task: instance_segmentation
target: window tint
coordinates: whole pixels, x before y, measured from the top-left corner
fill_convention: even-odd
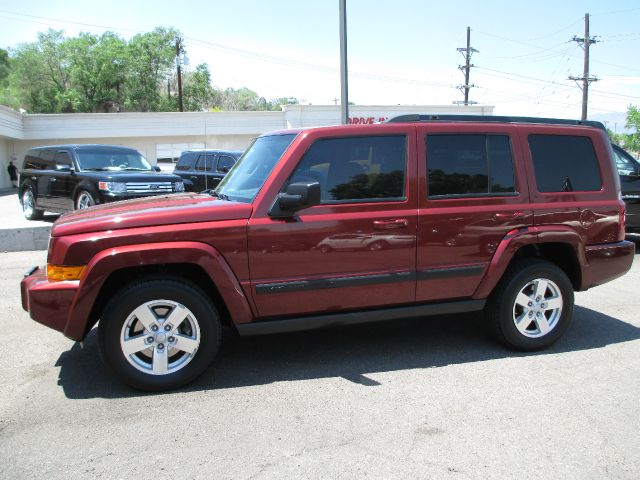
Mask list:
[[[637,165],[634,159],[630,157],[627,153],[618,148],[614,147],[613,149],[615,162],[616,162],[616,167],[619,175],[630,175],[635,173],[637,169]]]
[[[328,139],[316,141],[304,156],[288,183],[309,181],[318,182],[321,187],[321,203],[331,203],[379,199],[400,199],[404,197],[406,162],[406,136],[386,136],[384,137],[363,137]]]
[[[177,170],[193,170],[195,162],[197,155],[193,153],[185,153],[181,155],[181,156],[175,168]]]
[[[212,154],[206,154],[208,155],[200,154],[196,167],[196,170],[200,171],[213,172],[214,161],[216,156]]]
[[[48,150],[41,150],[39,153],[39,160],[40,168],[46,170],[50,170],[54,168],[54,160],[55,152]]]
[[[31,169],[32,170],[40,170],[44,168],[44,166],[39,157],[39,151],[28,151],[25,157],[23,166],[23,170]]]
[[[71,159],[68,153],[66,152],[57,152],[55,155],[54,161],[56,170],[60,170],[60,169],[65,167],[70,168],[72,165]]]
[[[537,188],[539,192],[595,191],[601,189],[601,179],[597,160],[592,143],[589,137],[557,135],[529,135],[529,145],[534,165]]]
[[[229,171],[234,164],[236,160],[232,157],[225,155],[220,155],[218,159],[218,163],[217,168],[218,172],[225,173]]]
[[[430,197],[457,195],[478,196],[484,195],[509,194],[516,192],[515,185],[512,153],[509,137],[505,135],[461,134],[436,134],[427,136],[426,141],[428,177],[428,193]]]

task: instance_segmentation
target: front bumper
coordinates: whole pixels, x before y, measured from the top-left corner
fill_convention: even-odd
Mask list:
[[[79,281],[62,281],[50,282],[47,278],[46,269],[37,267],[27,272],[21,283],[21,297],[23,309],[28,312],[32,319],[59,332],[65,333],[73,303],[79,288]]]
[[[585,290],[591,287],[602,284],[624,275],[631,267],[635,253],[635,243],[628,241],[586,246],[585,251],[587,266],[584,270],[583,275],[582,289]]]

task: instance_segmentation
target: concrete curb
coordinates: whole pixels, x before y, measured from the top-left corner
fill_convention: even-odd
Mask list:
[[[41,227],[12,228],[0,229],[0,252],[6,252],[45,250],[48,248],[48,243],[51,227],[49,226],[39,226]]]

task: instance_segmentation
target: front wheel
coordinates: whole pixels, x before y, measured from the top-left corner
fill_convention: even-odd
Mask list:
[[[528,351],[540,350],[553,344],[566,330],[572,318],[574,302],[573,287],[565,272],[550,262],[536,259],[525,259],[514,263],[509,269],[492,294],[488,307],[489,321],[497,338],[508,346],[519,350]]]
[[[78,210],[88,208],[95,205],[96,201],[93,195],[89,192],[85,190],[81,190],[78,194],[76,198],[76,209]]]
[[[100,348],[104,360],[124,383],[141,390],[156,391],[178,388],[192,381],[208,367],[218,351],[221,335],[218,314],[210,299],[196,286],[182,281],[158,279],[136,282],[118,292],[108,303],[103,311],[99,327]]]

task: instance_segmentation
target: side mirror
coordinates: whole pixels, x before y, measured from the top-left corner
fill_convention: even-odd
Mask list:
[[[320,184],[316,182],[301,182],[299,183],[293,183],[289,185],[284,193],[280,193],[269,212],[270,217],[291,217],[296,211],[316,205],[320,204],[321,196]]]
[[[229,172],[230,168],[228,167],[221,167],[219,171],[226,174],[227,173]]]
[[[156,166],[153,166],[153,170],[157,172],[160,172],[161,170],[161,169],[158,165],[154,165]]]

